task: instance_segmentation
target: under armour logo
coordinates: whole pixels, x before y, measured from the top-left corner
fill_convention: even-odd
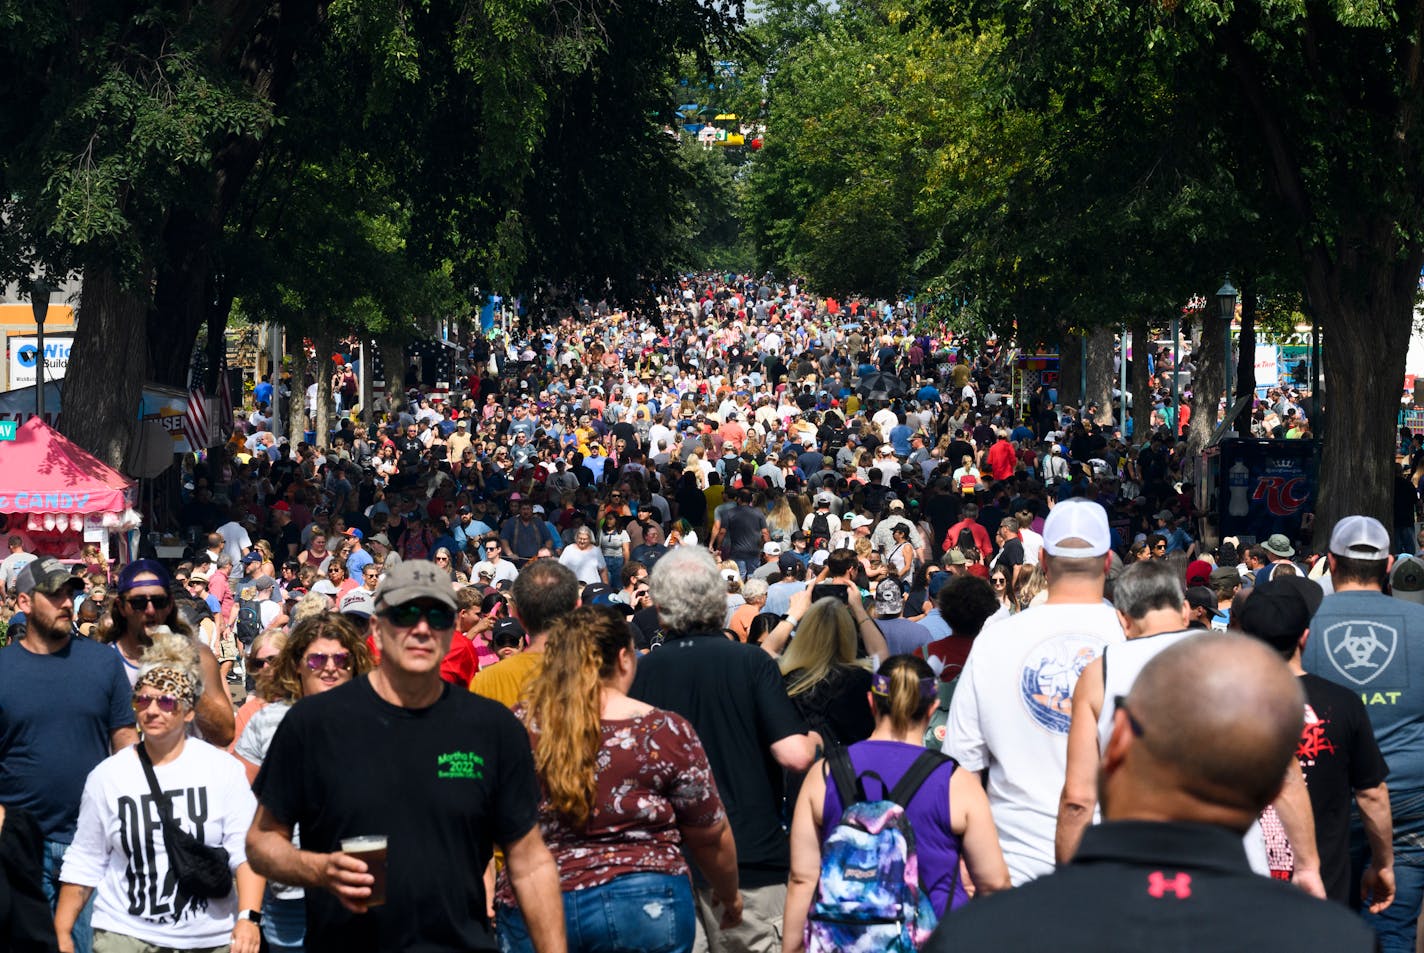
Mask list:
[[[1148,877],[1148,892],[1150,896],[1161,899],[1169,891],[1173,893],[1177,899],[1185,899],[1191,896],[1191,877],[1187,874],[1179,872],[1171,879],[1167,879],[1161,871],[1154,871]]]

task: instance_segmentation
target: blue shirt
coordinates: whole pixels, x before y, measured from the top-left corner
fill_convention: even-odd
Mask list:
[[[273,384],[267,381],[259,381],[254,388],[254,401],[257,403],[271,405],[273,393]]]
[[[890,442],[896,454],[900,456],[908,456],[911,450],[909,441],[912,433],[911,428],[904,424],[897,424],[889,433]]]
[[[85,780],[92,769],[111,754],[111,733],[118,728],[135,726],[130,685],[119,654],[110,647],[83,639],[71,639],[66,647],[48,656],[34,653],[15,642],[0,651],[0,803],[25,810],[34,816],[46,838],[64,843],[72,842]]]
[[[348,557],[346,564],[348,577],[359,581],[363,575],[364,567],[374,561],[370,553],[363,548],[355,551]]]

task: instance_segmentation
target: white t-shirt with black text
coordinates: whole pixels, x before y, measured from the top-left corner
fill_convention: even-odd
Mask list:
[[[135,746],[104,759],[89,775],[85,785],[75,837],[64,857],[61,881],[96,888],[91,926],[163,947],[202,948],[229,944],[239,901],[235,889],[224,899],[202,900],[180,896],[170,870],[158,805],[153,799]],[[245,839],[257,806],[241,763],[227,753],[195,738],[187,738],[177,760],[154,767],[158,783],[170,802],[175,823],[208,845],[226,847],[233,872],[246,861]]]

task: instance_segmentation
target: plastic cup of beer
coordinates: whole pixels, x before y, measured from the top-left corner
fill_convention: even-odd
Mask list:
[[[374,878],[370,896],[365,902],[368,907],[380,906],[386,902],[387,878],[387,835],[364,835],[344,839],[340,841],[342,851],[366,863],[369,872]]]

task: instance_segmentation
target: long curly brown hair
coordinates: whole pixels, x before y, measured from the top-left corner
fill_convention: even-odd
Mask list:
[[[352,620],[334,612],[327,613],[308,617],[297,623],[281,650],[257,677],[259,694],[270,702],[300,700],[303,696],[300,668],[306,649],[318,638],[336,639],[351,654],[353,679],[371,671],[374,663],[363,632]]]
[[[631,629],[621,611],[601,606],[584,606],[561,616],[549,627],[542,671],[531,685],[523,717],[533,742],[536,771],[555,810],[575,827],[585,826],[591,813],[597,790],[596,759],[602,740],[601,730],[602,682],[616,673],[620,651],[633,646]]]

